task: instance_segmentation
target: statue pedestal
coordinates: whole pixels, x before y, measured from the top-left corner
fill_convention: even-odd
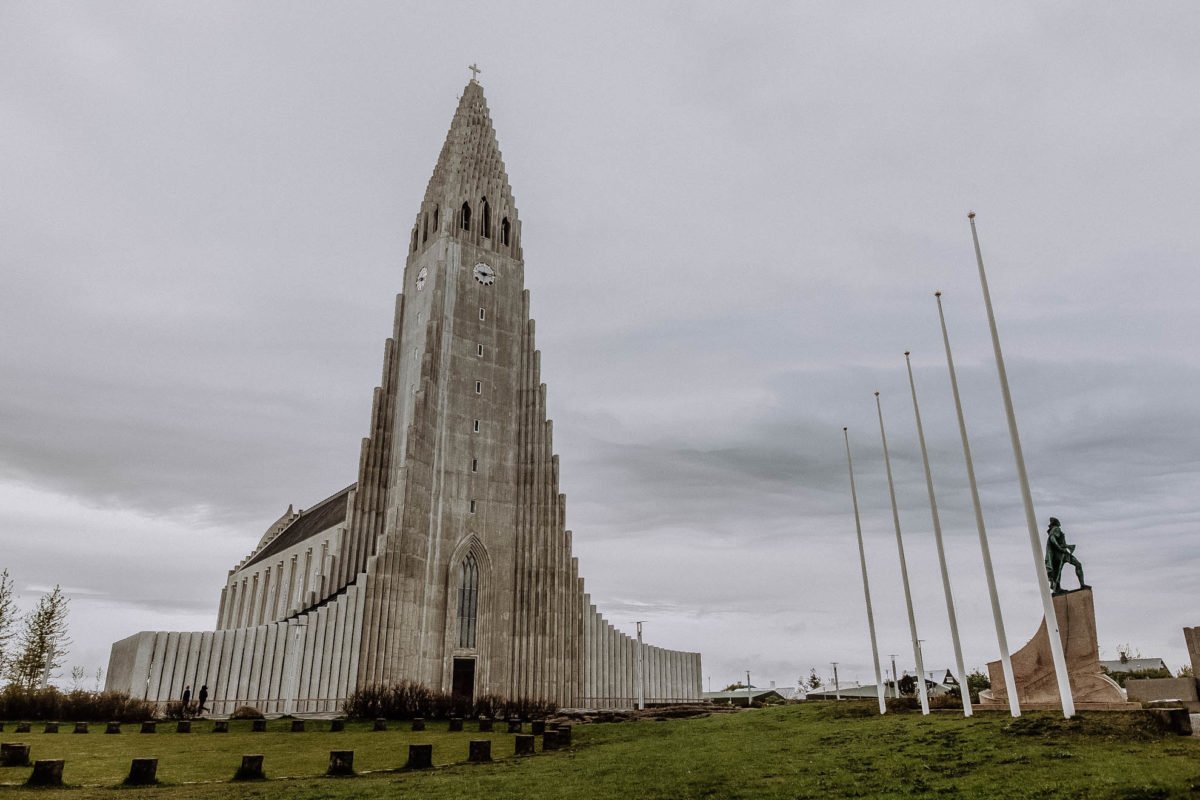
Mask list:
[[[1100,667],[1092,589],[1086,588],[1057,595],[1053,599],[1071,687],[1077,709],[1085,710],[1138,708],[1138,704],[1128,703],[1119,685],[1101,671]],[[1057,708],[1061,706],[1045,618],[1034,637],[1011,657],[1019,704],[1024,709]],[[1006,685],[1000,661],[988,662],[991,689],[980,694],[981,704],[985,706],[1007,706],[1009,689]]]

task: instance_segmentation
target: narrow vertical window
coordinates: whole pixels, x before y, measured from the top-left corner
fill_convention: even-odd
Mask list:
[[[458,646],[462,648],[474,648],[476,644],[476,634],[479,581],[479,570],[474,554],[468,554],[462,563],[458,615],[459,629]]]
[[[486,313],[485,308],[481,307],[479,310],[479,318],[481,321],[486,319]]]
[[[483,238],[490,238],[491,234],[490,217],[490,206],[485,196],[482,200],[482,208],[481,231]]]
[[[436,235],[438,229],[439,219],[439,212],[438,207],[435,207],[433,213],[433,228]]]
[[[465,231],[470,231],[471,219],[471,209],[468,203],[464,202],[461,209],[461,228]]]
[[[476,381],[475,384],[475,390],[476,394],[481,394],[482,388],[482,384],[480,381]]]
[[[423,221],[422,244],[428,240],[429,226],[429,218],[428,213],[423,215]]]
[[[482,344],[478,344],[477,347],[477,356],[482,357],[484,354],[484,347]]]
[[[480,420],[476,419],[473,424],[473,432],[478,433],[480,430]]]
[[[510,224],[508,218],[504,217],[502,220],[500,228],[501,234],[501,243],[504,245],[510,245]]]
[[[472,459],[471,466],[471,470],[473,473],[478,472],[478,459]]]
[[[469,512],[472,514],[476,513],[476,500],[472,499],[469,504]]]

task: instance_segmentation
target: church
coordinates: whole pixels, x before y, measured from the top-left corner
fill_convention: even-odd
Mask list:
[[[140,632],[113,644],[105,688],[159,703],[180,698],[185,687],[208,686],[210,712],[224,715],[245,704],[270,714],[337,712],[356,688],[411,681],[470,700],[483,695],[554,702],[561,707],[628,707],[636,704],[639,660],[647,703],[699,700],[702,687],[700,654],[641,645],[607,621],[590,600],[573,551],[559,475],[524,276],[521,224],[481,85],[473,77],[463,92],[412,227],[391,336],[385,341],[381,384],[375,388],[367,436],[362,440],[356,482],[301,511],[289,510],[267,529],[251,552],[231,570],[221,591],[215,631]]]

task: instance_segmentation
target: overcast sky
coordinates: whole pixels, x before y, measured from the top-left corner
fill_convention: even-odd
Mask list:
[[[110,642],[143,629],[212,629],[224,576],[290,503],[304,508],[353,481],[414,217],[472,62],[477,62],[524,226],[526,268],[575,547],[593,600],[623,630],[644,618],[649,642],[701,652],[714,689],[745,676],[786,685],[837,660],[843,680],[873,681],[841,429],[850,426],[881,650],[913,667],[872,392],[881,391],[926,667],[950,666],[952,653],[902,352],[911,348],[969,669],[998,658],[932,292],[943,291],[1012,649],[1034,633],[1042,614],[966,216],[977,216],[1039,519],[1058,515],[1094,586],[1102,655],[1124,642],[1177,668],[1187,661],[1180,627],[1199,624],[1200,431],[1197,297],[1200,107],[1195,101],[1200,11],[1193,3],[856,3],[61,3],[8,0],[0,10],[0,551],[27,608],[56,582],[71,594],[72,664],[106,667]]]

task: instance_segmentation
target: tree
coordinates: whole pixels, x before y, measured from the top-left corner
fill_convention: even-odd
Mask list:
[[[11,681],[22,688],[31,689],[46,685],[56,669],[60,667],[70,642],[67,636],[67,616],[69,599],[57,584],[52,591],[41,598],[34,610],[25,616],[19,640],[18,653],[8,664],[8,674]]]
[[[1191,665],[1184,665],[1176,672],[1176,677],[1187,678],[1194,677],[1193,673],[1193,669]]]
[[[746,685],[739,681],[732,684],[728,685],[721,690],[724,692],[728,692],[735,691],[748,688]]]
[[[973,701],[978,702],[980,692],[991,688],[990,677],[977,668],[967,675],[966,682],[970,696]]]
[[[822,680],[817,674],[814,668],[810,668],[810,675],[805,684],[811,689],[814,690],[821,688],[823,684]]]
[[[13,583],[9,576],[7,569],[0,571],[0,675],[7,674],[7,666],[10,659],[9,645],[14,634],[13,627],[17,611],[13,594]]]
[[[1142,658],[1139,650],[1134,649],[1129,643],[1118,645],[1116,649],[1119,659],[1122,664],[1128,663],[1132,659]]]

